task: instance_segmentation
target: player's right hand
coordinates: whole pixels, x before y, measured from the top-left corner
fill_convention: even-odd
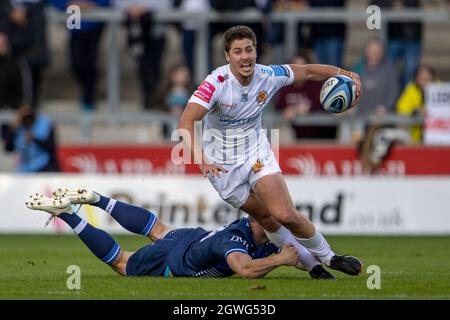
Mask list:
[[[212,174],[218,177],[220,176],[220,172],[225,173],[226,173],[229,171],[224,168],[218,165],[212,164],[200,164],[199,167],[205,178],[208,174]]]
[[[357,73],[353,72],[352,73],[351,78],[353,82],[356,86],[356,98],[355,100],[350,107],[351,108],[352,108],[357,105],[363,93],[362,86],[361,82],[360,77]]]
[[[282,249],[280,253],[279,253],[283,259],[283,264],[289,266],[295,266],[298,264],[299,260],[299,255],[298,251],[293,244],[287,244],[282,247]]]

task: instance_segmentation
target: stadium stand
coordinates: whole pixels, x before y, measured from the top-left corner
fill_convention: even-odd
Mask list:
[[[49,16],[48,36],[51,53],[51,63],[46,71],[42,91],[42,112],[52,115],[58,125],[59,139],[63,144],[80,143],[131,143],[138,144],[159,143],[165,140],[161,132],[160,120],[167,121],[173,127],[177,120],[159,111],[143,112],[140,103],[139,83],[135,73],[134,61],[127,51],[126,40],[126,30],[119,25],[115,25],[113,34],[110,26],[106,31],[100,47],[99,84],[99,98],[98,110],[95,115],[84,115],[80,110],[77,98],[77,87],[73,78],[67,76],[69,65],[67,48],[68,38],[67,30],[61,27],[62,19],[50,11]],[[425,20],[423,61],[435,67],[441,80],[450,80],[450,66],[447,62],[450,49],[450,42],[446,41],[450,30],[447,7],[447,2],[442,0],[424,2],[424,12],[419,12],[419,16]],[[347,41],[344,54],[344,66],[351,66],[357,61],[363,51],[365,41],[379,31],[369,31],[365,26],[365,11],[367,4],[362,1],[351,0],[347,2],[347,9],[339,11],[342,19],[347,21]],[[180,20],[175,11],[170,13],[157,15],[156,19],[172,22],[167,25],[167,40],[163,62],[163,74],[167,75],[169,68],[176,62],[182,61],[181,35],[173,22]],[[348,124],[352,122],[352,118],[339,118],[340,132],[338,138],[340,143],[351,143],[351,134]],[[1,153],[0,171],[11,171],[13,159]],[[296,120],[300,122],[334,123],[336,119],[311,117]],[[409,20],[417,16],[417,12],[408,12],[396,18]],[[200,73],[207,72],[207,66],[200,66],[194,73],[197,80]],[[12,117],[9,112],[0,112],[0,122]],[[280,118],[267,116],[265,120],[274,123],[279,122]],[[119,63],[116,68],[108,63],[115,57]],[[270,49],[262,63],[270,62]],[[292,43],[286,43],[288,53],[293,51]],[[112,90],[115,81],[119,81],[119,90]],[[117,20],[117,13],[111,13],[109,19]],[[216,55],[221,58],[221,49],[216,47]],[[287,28],[287,35],[292,35],[292,30]],[[275,13],[274,18],[282,19]],[[419,117],[411,121],[421,121]],[[122,114],[117,117],[118,109]],[[387,119],[392,122],[398,119]],[[112,47],[118,49],[111,52]],[[293,141],[287,137],[285,141]],[[248,16],[253,17],[251,11]]]

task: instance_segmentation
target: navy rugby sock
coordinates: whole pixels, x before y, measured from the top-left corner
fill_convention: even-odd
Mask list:
[[[125,203],[99,194],[100,198],[98,202],[90,204],[96,206],[104,210],[108,213],[123,227],[130,232],[147,236],[151,231],[156,222],[157,218],[155,214],[143,208]]]
[[[57,216],[68,224],[91,251],[94,255],[105,263],[109,265],[113,264],[116,260],[120,253],[120,247],[110,235],[104,231],[96,228],[75,214],[62,213]]]

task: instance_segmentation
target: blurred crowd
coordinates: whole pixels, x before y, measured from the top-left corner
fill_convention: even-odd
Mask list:
[[[127,51],[135,61],[136,76],[140,84],[142,110],[162,109],[178,117],[196,86],[192,76],[195,65],[195,43],[200,26],[196,20],[187,20],[175,25],[180,35],[183,60],[172,65],[167,75],[162,73],[162,62],[167,40],[167,24],[161,24],[153,19],[154,14],[160,11],[179,10],[185,12],[242,12],[246,10],[256,10],[266,14],[279,11],[301,11],[310,8],[347,8],[347,0],[74,0],[0,0],[0,109],[22,110],[24,106],[37,115],[41,104],[41,85],[45,69],[50,64],[47,36],[46,6],[65,11],[68,6],[74,4],[85,10],[97,8],[114,8],[127,12],[123,23],[127,36]],[[265,19],[259,23],[247,24],[255,31],[258,41],[258,54],[260,58],[265,56],[267,48],[271,48],[271,63],[323,63],[348,68],[359,73],[362,79],[364,94],[356,113],[381,117],[387,114],[424,115],[424,89],[427,84],[438,79],[433,67],[421,63],[424,25],[419,21],[389,23],[386,42],[374,36],[367,42],[359,60],[354,66],[344,66],[344,55],[348,25],[339,21],[334,22],[298,23],[297,54],[293,57],[287,57],[283,50],[285,24]],[[68,48],[71,73],[78,83],[80,109],[86,112],[95,111],[97,107],[99,46],[104,35],[105,24],[101,22],[89,22],[83,21],[80,29],[68,30],[69,35]],[[293,85],[283,88],[273,102],[274,110],[282,114],[287,123],[292,123],[292,131],[297,139],[335,139],[336,127],[299,126],[295,124],[295,118],[302,115],[324,113],[319,101],[320,83],[306,83],[299,85]],[[368,0],[367,4],[398,10],[421,7],[421,0]],[[213,39],[232,25],[226,23],[211,23],[209,27],[209,70],[213,69]],[[421,143],[421,129],[415,126],[411,132],[411,141]]]

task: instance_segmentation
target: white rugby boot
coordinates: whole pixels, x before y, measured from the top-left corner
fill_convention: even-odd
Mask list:
[[[71,204],[89,204],[97,202],[100,200],[100,196],[92,190],[88,190],[84,188],[68,189],[70,188],[59,188],[52,194],[57,198],[65,198],[69,200]]]
[[[63,197],[59,198],[51,198],[45,197],[40,194],[34,194],[36,195],[31,195],[29,201],[24,202],[29,209],[45,211],[49,213],[53,216],[57,216],[64,212],[64,213],[73,214],[74,212],[70,202],[68,199]]]

